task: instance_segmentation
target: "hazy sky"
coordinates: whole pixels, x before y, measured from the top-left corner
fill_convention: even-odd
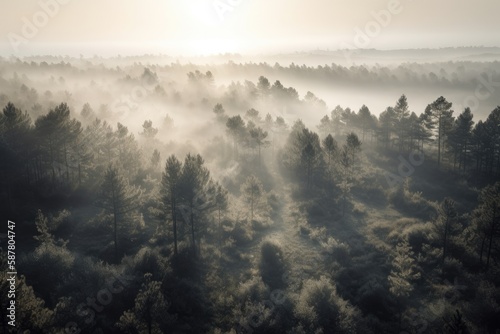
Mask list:
[[[362,47],[386,49],[461,46],[500,46],[500,21],[497,16],[500,11],[500,0],[352,0],[348,1],[328,0],[109,0],[0,0],[0,56],[56,53],[92,55],[96,53],[113,54],[147,53],[190,54],[201,54],[230,52],[251,53],[317,49],[336,49],[348,47]],[[47,15],[43,11],[42,7],[56,1],[65,2]],[[391,14],[380,16],[378,23],[372,13],[382,11]],[[38,31],[28,29],[33,23]],[[366,38],[360,33],[369,33]]]

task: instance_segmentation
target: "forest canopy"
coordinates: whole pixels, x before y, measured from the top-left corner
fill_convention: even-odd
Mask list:
[[[319,66],[227,62],[222,64],[151,63],[141,58],[36,58],[0,59],[0,186],[1,216],[16,222],[17,261],[17,324],[30,333],[312,333],[494,333],[499,330],[500,300],[500,105],[493,95],[471,102],[478,76],[492,83],[500,82],[498,62],[404,63],[398,66],[362,65],[347,67],[335,64]],[[373,107],[362,93],[376,86],[385,93]],[[358,87],[352,98],[341,97],[344,88]],[[8,291],[7,271],[2,270],[1,291]],[[2,320],[8,301],[6,292],[1,294]],[[2,268],[7,268],[6,246],[1,251]]]

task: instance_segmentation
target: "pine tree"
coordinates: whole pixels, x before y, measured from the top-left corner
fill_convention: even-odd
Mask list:
[[[250,221],[253,221],[254,211],[260,207],[261,202],[264,192],[262,184],[258,178],[252,175],[247,178],[245,182],[241,185],[240,190],[243,196],[245,203],[248,203],[250,207],[249,209],[250,213]]]
[[[430,105],[430,116],[434,121],[437,127],[437,131],[438,157],[438,167],[441,163],[441,154],[442,150],[445,145],[445,140],[451,129],[453,119],[452,115],[454,110],[451,111],[452,103],[447,101],[444,97],[441,96],[435,101]]]
[[[258,147],[258,152],[259,164],[261,161],[261,148],[264,148],[269,146],[270,142],[266,139],[268,136],[268,132],[263,130],[263,129],[259,127],[257,128],[251,129],[249,132],[251,140],[253,144],[252,146],[254,145]]]
[[[227,131],[229,135],[233,140],[233,152],[235,157],[237,157],[238,153],[238,144],[241,142],[245,135],[245,123],[239,114],[238,116],[230,117],[227,121],[226,123]]]
[[[323,137],[329,134],[333,131],[332,126],[332,122],[330,121],[330,117],[327,115],[326,115],[320,120],[320,124],[317,126],[320,136]]]
[[[75,142],[80,135],[82,131],[80,122],[70,118],[70,110],[67,104],[61,103],[47,114],[38,118],[35,123],[36,133],[37,133],[40,145],[45,154],[44,155],[46,167],[50,169],[52,174],[52,182],[54,186],[56,182],[56,171],[58,176],[65,177],[66,181],[70,181],[70,172],[71,148],[75,146]],[[62,168],[66,169],[63,176]]]
[[[431,105],[428,105],[424,111],[419,117],[419,119],[422,125],[421,142],[421,147],[422,153],[424,150],[424,144],[425,142],[432,143],[433,141],[434,131],[436,127],[437,122],[433,117]]]
[[[359,126],[357,127],[361,129],[362,137],[363,142],[365,139],[365,134],[369,129],[373,128],[373,120],[370,111],[367,106],[363,105],[358,112],[359,113],[356,115],[356,119]]]
[[[261,119],[259,115],[259,111],[253,108],[250,109],[245,112],[245,117],[249,120],[257,124],[261,123]]]
[[[148,140],[151,140],[156,136],[158,132],[158,128],[154,128],[151,120],[145,120],[142,126],[143,128],[143,132],[140,133],[142,136]]]
[[[135,176],[137,172],[141,166],[141,152],[133,134],[129,132],[128,128],[121,124],[122,123],[117,123],[117,129],[114,134],[115,141],[116,145],[117,155],[117,162],[122,169],[127,171],[128,175]]]
[[[480,262],[483,263],[483,254],[486,253],[486,270],[489,269],[491,258],[493,256],[495,249],[495,243],[500,233],[500,182],[498,182],[493,185],[490,185],[483,188],[479,196],[479,205],[474,211],[474,224],[480,238]]]
[[[294,125],[286,143],[283,156],[283,164],[293,172],[296,173],[305,180],[307,188],[309,188],[314,177],[321,169],[324,163],[323,158],[323,154],[320,143],[319,138],[317,134],[305,128],[304,124],[299,120]]]
[[[488,117],[484,123],[486,130],[487,135],[491,138],[490,145],[488,149],[488,153],[486,156],[486,171],[489,175],[493,175],[500,176],[500,115],[500,106],[498,106],[490,113]]]
[[[491,160],[493,156],[494,148],[493,150],[494,143],[493,138],[489,132],[489,128],[486,123],[480,120],[476,125],[472,133],[473,150],[476,162],[476,169],[475,167],[477,173],[486,171]]]
[[[178,206],[180,202],[180,188],[182,164],[176,157],[175,155],[171,155],[167,160],[162,178],[161,192],[162,200],[164,206],[165,216],[170,215],[172,222],[174,241],[174,254],[177,255],[178,251],[177,242],[178,244],[177,229],[178,229],[177,220]]]
[[[351,169],[353,169],[356,163],[356,158],[357,154],[361,151],[361,141],[359,141],[358,137],[355,133],[351,133],[347,135],[346,142],[347,151],[348,151],[351,157]]]
[[[227,211],[229,205],[228,200],[228,191],[219,184],[217,182],[215,185],[214,203],[217,211],[218,219],[219,230],[222,232],[222,227],[221,214],[226,211]]]
[[[217,103],[213,108],[212,110],[216,117],[216,121],[222,124],[224,124],[227,120],[228,116],[227,118],[226,112],[222,104],[221,103]]]
[[[398,138],[398,149],[400,152],[404,149],[405,143],[405,139],[408,138],[407,133],[409,129],[408,124],[410,113],[406,96],[403,94],[398,100],[394,108],[394,113],[395,127]]]
[[[148,273],[143,276],[145,281],[135,299],[134,308],[124,312],[116,326],[126,333],[157,333],[169,331],[174,321],[174,317],[170,316],[168,312],[170,305],[165,298],[161,288],[162,283],[158,281],[152,281],[152,274]]]
[[[393,107],[388,107],[385,111],[380,114],[379,119],[379,140],[385,148],[388,148],[391,141],[391,135],[395,125],[396,121],[396,115]]]
[[[196,251],[195,225],[196,225],[196,211],[198,203],[196,203],[196,199],[205,193],[210,180],[210,174],[208,170],[204,165],[204,159],[199,155],[194,156],[189,153],[186,157],[182,168],[180,180],[180,192],[184,209],[184,221],[189,224],[191,236],[191,244],[194,251]]]
[[[467,165],[467,160],[472,140],[472,130],[474,122],[472,121],[473,117],[470,108],[466,108],[457,118],[454,123],[453,127],[450,134],[450,145],[455,156],[455,161],[458,160],[459,170],[466,171]]]
[[[409,296],[413,288],[412,282],[420,277],[420,273],[418,272],[414,257],[414,254],[409,244],[407,238],[396,246],[396,254],[392,262],[392,266],[393,268],[388,278],[390,287],[390,292],[397,298],[399,306],[398,305],[399,313],[399,326],[401,329],[401,324],[403,309],[403,299]]]
[[[104,212],[112,216],[114,248],[116,260],[118,257],[118,228],[126,223],[131,217],[131,213],[138,208],[141,193],[140,189],[130,186],[125,178],[121,175],[117,169],[110,166],[106,172],[101,187],[99,197],[97,204],[99,207],[103,208]]]
[[[34,239],[38,241],[43,245],[44,244],[54,244],[55,241],[50,229],[49,224],[47,217],[44,216],[41,210],[38,210],[37,215],[35,221],[36,229],[39,234],[38,236],[34,236]]]
[[[421,138],[423,127],[419,118],[414,112],[412,112],[409,117],[407,121],[407,127],[408,125],[407,133],[409,138],[408,143],[408,149],[411,150],[418,149],[420,148],[419,143],[420,138]]]
[[[449,241],[455,231],[455,225],[457,222],[457,213],[455,207],[455,202],[449,198],[445,198],[440,205],[438,211],[438,217],[435,223],[435,229],[438,236],[439,241],[442,246],[442,264],[443,266],[446,259]]]
[[[352,176],[352,157],[349,151],[347,144],[344,144],[340,152],[339,158],[339,162],[341,169],[341,178],[339,186],[341,191],[342,199],[342,216],[344,216],[347,202],[347,198],[350,192],[352,184],[351,180]]]
[[[414,254],[409,244],[407,238],[396,246],[396,254],[392,263],[393,268],[389,276],[390,290],[396,297],[407,297],[413,289],[412,282],[420,277],[420,273],[416,272],[417,268],[414,257]]]
[[[324,139],[322,143],[323,145],[323,149],[326,154],[327,158],[327,165],[329,169],[331,169],[335,157],[338,152],[338,144],[331,134],[327,134],[329,135]]]
[[[18,152],[18,154],[23,154],[27,148],[25,145],[29,144],[26,141],[32,129],[32,124],[30,116],[27,112],[23,113],[20,109],[16,108],[13,103],[9,102],[3,109],[0,115],[0,144],[3,145],[12,152]]]
[[[14,210],[15,202],[13,198],[13,193],[16,185],[14,181],[22,178],[26,184],[30,184],[32,180],[36,182],[41,179],[41,170],[36,162],[40,157],[34,137],[30,117],[25,111],[24,113],[9,102],[0,114],[0,157],[0,188],[6,189],[7,202],[3,204],[11,210]]]
[[[338,104],[331,112],[330,117],[331,122],[332,126],[332,130],[334,135],[337,136],[341,134],[341,130],[343,126],[341,119],[344,111]]]
[[[161,160],[161,156],[159,151],[156,148],[153,152],[153,153],[150,160],[152,168],[156,171],[159,165]]]

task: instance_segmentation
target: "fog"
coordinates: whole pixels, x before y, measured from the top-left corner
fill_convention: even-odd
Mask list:
[[[0,14],[0,213],[0,329],[3,333],[258,334],[500,333],[500,59],[498,1],[364,0],[358,1],[238,0],[106,0],[29,0],[3,2]]]
[[[158,55],[70,57],[56,55],[0,58],[0,156],[2,216],[8,220],[7,233],[0,235],[3,290],[2,305],[16,301],[2,326],[43,333],[61,333],[68,330],[92,333],[395,333],[428,330],[450,333],[477,333],[498,331],[499,283],[498,225],[500,172],[500,83],[499,49],[482,47],[405,50],[346,50],[248,55],[228,54],[195,57]]]
[[[160,125],[168,113],[175,125],[189,132],[183,125],[190,124],[190,128],[197,123],[205,124],[215,103],[229,101],[235,92],[245,94],[245,81],[256,86],[259,76],[265,76],[271,85],[279,80],[283,86],[295,89],[298,95],[293,114],[287,112],[289,101],[283,105],[267,104],[257,100],[251,101],[247,95],[226,106],[230,115],[242,113],[251,108],[255,108],[265,114],[282,115],[290,123],[300,118],[309,126],[314,126],[318,119],[327,114],[338,105],[356,111],[365,104],[376,117],[404,93],[408,96],[410,110],[419,115],[439,95],[445,95],[452,103],[457,114],[469,106],[477,119],[484,119],[500,102],[496,92],[500,76],[499,62],[487,60],[500,53],[496,48],[461,48],[457,49],[393,51],[357,51],[347,54],[343,52],[304,53],[293,55],[254,56],[226,55],[198,58],[158,56],[107,58],[35,57],[2,59],[2,104],[10,100],[35,117],[31,110],[36,103],[47,109],[63,100],[78,114],[84,104],[89,103],[96,111],[104,104],[109,110],[110,122],[122,122],[135,132],[140,131],[143,119],[149,119]],[[313,110],[303,101],[308,91],[327,104],[322,108]],[[197,82],[188,78],[188,72],[210,72],[214,75],[210,82]],[[155,77],[149,84],[141,77],[147,68]],[[31,92],[26,100],[20,90],[23,85]],[[341,60],[354,62],[348,65],[332,61]],[[326,61],[321,66],[318,61]]]

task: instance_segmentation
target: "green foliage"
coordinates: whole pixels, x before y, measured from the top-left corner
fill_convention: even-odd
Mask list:
[[[322,142],[324,151],[325,151],[327,158],[327,164],[330,169],[335,158],[338,153],[338,144],[331,134],[328,134]]]
[[[201,221],[200,217],[203,213],[205,206],[199,205],[196,201],[198,197],[202,197],[208,189],[210,178],[210,172],[204,165],[204,160],[199,154],[195,156],[190,154],[188,154],[185,159],[180,176],[179,183],[179,187],[181,202],[186,208],[183,215],[183,218],[186,224],[190,225],[191,243],[193,249],[196,249],[195,229],[201,230],[200,226],[194,226],[202,222]]]
[[[324,163],[323,154],[320,143],[319,136],[306,128],[301,121],[297,121],[294,125],[286,143],[283,154],[283,165],[299,176],[306,183],[306,187],[309,188],[314,180],[319,178],[321,176],[320,171]]]
[[[457,214],[455,206],[455,202],[449,198],[445,198],[439,206],[438,209],[438,217],[435,223],[435,229],[438,239],[438,241],[442,248],[442,263],[444,264],[447,254],[447,250],[449,241],[457,232]]]
[[[295,307],[295,315],[300,321],[307,333],[313,333],[319,330],[325,333],[356,333],[357,324],[356,320],[359,316],[359,312],[352,306],[338,295],[335,286],[325,276],[321,276],[318,280],[309,279],[304,282]]]
[[[420,277],[420,273],[417,270],[417,266],[414,258],[414,254],[406,238],[404,241],[399,243],[396,248],[396,254],[392,263],[393,268],[388,278],[390,285],[390,291],[397,297],[408,297],[413,289],[414,288],[412,282]]]
[[[473,300],[467,303],[467,310],[465,311],[467,318],[473,320],[478,328],[471,332],[490,331],[498,328],[498,315],[500,311],[500,289],[493,284],[485,280],[479,280],[475,285],[476,289]]]
[[[153,279],[159,280],[163,278],[167,273],[169,264],[164,257],[159,251],[158,249],[153,249],[149,247],[142,247],[135,255],[122,258],[122,262],[128,269],[131,276],[138,277],[136,276],[145,272],[151,273]]]
[[[70,117],[70,111],[69,106],[65,103],[61,103],[47,114],[39,117],[35,122],[35,131],[39,140],[40,147],[49,154],[41,156],[44,167],[51,172],[51,176],[52,184],[55,185],[58,180],[70,183],[75,170],[70,162],[74,159],[78,161],[80,156],[78,148],[79,143],[78,139],[82,132],[81,123]]]
[[[78,305],[93,297],[121,270],[137,279],[96,319],[105,332],[147,333],[151,332],[234,333],[235,324],[260,323],[251,329],[259,333],[385,333],[394,332],[394,299],[400,314],[416,311],[427,317],[436,308],[445,310],[445,332],[495,332],[500,302],[498,287],[500,192],[498,183],[481,189],[477,207],[471,215],[457,215],[455,207],[466,212],[477,204],[469,194],[498,178],[500,159],[500,107],[474,126],[472,111],[466,109],[454,120],[450,102],[441,96],[420,115],[411,112],[405,94],[376,119],[365,104],[356,112],[338,107],[319,121],[318,130],[324,140],[298,120],[290,130],[284,115],[293,115],[300,107],[305,112],[326,112],[324,102],[309,91],[301,102],[295,89],[261,76],[257,84],[248,81],[210,90],[213,80],[212,72],[189,72],[186,91],[174,81],[161,85],[156,74],[139,63],[129,67],[136,73],[127,78],[127,67],[115,67],[110,75],[126,79],[116,81],[134,85],[139,81],[155,87],[147,102],[172,102],[177,107],[188,104],[193,115],[212,106],[218,122],[215,132],[225,125],[227,136],[234,141],[234,162],[228,159],[230,149],[222,135],[206,146],[211,123],[204,124],[194,142],[185,144],[168,116],[162,128],[172,130],[160,136],[171,141],[162,145],[151,120],[144,121],[139,145],[133,133],[123,124],[110,125],[115,112],[107,100],[119,87],[105,95],[97,113],[86,103],[79,117],[86,127],[71,117],[70,105],[81,105],[80,95],[48,90],[41,101],[25,112],[38,96],[23,83],[17,72],[27,66],[80,74],[67,63],[39,64],[20,61],[11,64],[16,73],[4,83],[7,92],[0,94],[0,101],[7,103],[10,83],[15,83],[14,98],[23,101],[7,104],[0,115],[0,200],[17,221],[19,271],[27,275],[18,280],[18,320],[32,333],[48,332],[61,333],[68,320],[84,324]],[[433,161],[417,170],[418,192],[406,183],[383,194],[382,172],[392,160],[391,151],[427,150],[436,144],[443,177],[455,167],[464,177],[460,188],[432,180]],[[339,78],[354,70],[374,74],[363,67],[349,69],[333,66],[310,68],[291,65],[292,70],[312,75],[326,69]],[[102,257],[109,249],[111,233],[127,255],[109,265],[92,257]],[[181,162],[172,154],[168,159],[159,185],[159,166],[164,152],[187,152],[200,148],[207,160],[189,153]],[[296,269],[311,275],[312,279],[291,283],[283,280],[283,274]],[[274,289],[283,288],[287,301],[275,307],[268,302]],[[461,293],[441,280],[464,279],[468,287]],[[341,217],[336,212],[341,200],[359,213]],[[257,151],[265,164],[246,163],[247,151]],[[187,73],[193,66],[173,64],[161,68],[162,74],[174,68]],[[212,181],[207,166],[219,166],[220,184]],[[258,65],[266,73],[281,73],[283,66]],[[443,322],[438,318],[426,318],[430,329],[441,329]],[[0,287],[4,312],[7,288],[5,270]],[[222,103],[231,111],[247,110],[245,116],[228,117]],[[141,233],[131,233],[136,213],[142,223]],[[154,221],[169,232],[156,239]],[[52,97],[66,94],[68,104],[54,104]],[[367,160],[360,146],[374,158],[372,166],[360,165]],[[237,203],[248,206],[250,219],[245,219]],[[392,260],[391,243],[401,239],[406,240],[398,245]],[[441,290],[454,300],[445,300],[434,294]],[[450,310],[457,307],[464,311],[450,318]],[[383,151],[372,143],[374,130]],[[102,213],[90,206],[95,196]],[[418,281],[420,266],[426,273],[426,278]],[[147,205],[141,208],[142,192],[146,193]],[[29,216],[40,207],[33,225]],[[139,292],[139,278],[148,273]],[[264,120],[255,108],[267,111]],[[456,205],[444,196],[455,196]],[[173,240],[174,254],[167,248]],[[272,143],[272,150],[259,151]],[[4,269],[6,255],[0,252]],[[142,123],[130,124],[134,131]],[[240,201],[228,201],[240,194]],[[442,267],[435,266],[442,255]],[[103,89],[102,82],[91,84]],[[362,316],[351,303],[363,310]],[[340,146],[336,141],[347,136]],[[271,114],[283,111],[283,117]],[[83,68],[95,66],[90,61]],[[31,117],[39,116],[32,125]]]
[[[441,162],[441,152],[443,148],[446,144],[445,140],[450,132],[453,124],[453,110],[451,110],[452,104],[446,100],[442,95],[428,107],[430,108],[429,117],[432,119],[430,128],[436,127],[437,133],[436,133],[438,148],[438,156],[437,160],[439,166]]]
[[[255,210],[261,210],[263,207],[264,190],[262,184],[258,178],[251,174],[240,187],[240,191],[243,197],[245,203],[249,204],[250,221],[253,221],[254,217]]]
[[[214,208],[216,212],[219,231],[220,237],[222,237],[222,222],[223,214],[228,210],[229,206],[228,191],[218,183],[212,186],[213,191],[210,194],[213,202]]]
[[[426,220],[431,218],[437,214],[437,205],[424,198],[421,192],[413,192],[410,188],[410,179],[406,179],[405,181],[400,183],[396,188],[389,191],[388,197],[391,203],[399,210],[410,216]]]
[[[250,301],[251,302],[257,302],[266,299],[270,292],[270,289],[268,285],[266,285],[260,276],[255,276],[250,279],[244,282],[240,283],[237,291],[237,295],[238,299],[244,302]]]
[[[454,123],[449,136],[450,146],[451,150],[455,157],[455,163],[458,159],[459,170],[463,169],[465,171],[467,167],[470,156],[470,148],[472,145],[472,132],[474,121],[472,121],[473,115],[470,108],[466,108],[457,118]]]
[[[164,333],[175,320],[168,312],[170,305],[164,296],[161,287],[161,282],[152,280],[152,275],[148,273],[144,275],[144,282],[141,289],[137,295],[135,302],[134,308],[128,311],[124,312],[116,326],[124,333]]]
[[[145,120],[143,124],[143,132],[140,134],[143,136],[147,139],[149,139],[149,140],[154,138],[158,132],[158,129],[153,127],[152,122],[151,120]]]
[[[160,219],[166,219],[170,217],[172,224],[174,240],[174,253],[178,254],[177,223],[177,216],[178,206],[181,200],[180,197],[181,177],[182,163],[177,159],[175,155],[171,155],[167,160],[162,177],[161,190],[160,190],[162,206],[161,211],[163,214]]]
[[[446,321],[443,332],[447,334],[468,334],[469,332],[468,328],[462,317],[462,314],[458,311],[460,310],[456,310],[456,314],[453,315],[452,319]]]
[[[54,242],[54,238],[49,227],[48,219],[44,216],[40,209],[38,212],[35,221],[36,228],[39,235],[34,237],[34,239],[39,241],[42,244],[48,243],[49,244],[53,244]]]
[[[232,139],[233,139],[234,147],[233,146],[234,151],[233,153],[236,157],[237,155],[237,151],[239,143],[241,143],[244,139],[246,135],[245,123],[241,117],[241,116],[238,115],[233,117],[228,118],[227,122],[226,123],[227,132]]]
[[[281,248],[278,244],[269,241],[265,241],[261,246],[261,251],[260,262],[259,267],[262,279],[271,289],[282,288],[284,284],[282,277],[286,270],[286,265],[283,252]]]
[[[498,243],[498,233],[500,226],[500,182],[498,182],[493,185],[486,186],[481,192],[479,196],[479,202],[478,206],[473,213],[473,220],[475,232],[478,236],[480,260],[482,265],[484,255],[486,258],[486,269],[489,268],[491,257],[498,258],[499,252],[495,250],[496,246]]]
[[[17,281],[16,288],[17,292],[16,301],[16,324],[18,324],[16,327],[35,332],[46,332],[52,325],[54,312],[45,307],[45,302],[36,296],[32,286],[27,285],[25,276],[21,276]]]
[[[161,160],[161,156],[160,152],[156,149],[155,149],[151,157],[151,166],[156,170],[159,165]]]
[[[130,226],[129,224],[133,216],[134,211],[137,209],[140,203],[140,197],[142,193],[140,189],[129,185],[128,182],[117,169],[110,166],[107,170],[102,183],[101,186],[99,197],[96,204],[103,209],[104,212],[111,215],[114,237],[115,256],[118,256],[118,233],[119,229],[124,230],[129,230]]]
[[[66,279],[73,267],[75,260],[75,255],[65,247],[58,246],[50,242],[46,242],[37,247],[34,252],[28,255],[19,266],[28,279],[29,282],[34,288],[45,300],[48,304],[54,306],[61,282]]]
[[[258,153],[259,159],[260,162],[261,154],[261,149],[269,146],[271,142],[265,139],[268,137],[268,132],[263,130],[263,129],[259,127],[257,128],[252,129],[249,131],[250,137],[250,144],[249,142],[250,147],[255,147],[255,145],[258,149]]]

